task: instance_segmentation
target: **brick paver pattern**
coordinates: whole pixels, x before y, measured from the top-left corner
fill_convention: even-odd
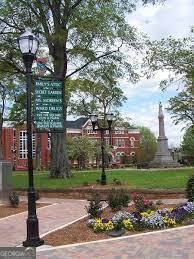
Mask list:
[[[39,230],[41,235],[56,228],[69,223],[85,215],[86,213],[85,206],[87,201],[79,200],[74,200],[68,199],[70,200],[54,199],[42,199],[42,202],[58,202],[58,204],[50,206],[37,209],[37,214],[39,221]],[[7,246],[16,246],[21,244],[26,238],[26,224],[27,213],[22,214],[0,220],[0,247]]]
[[[105,241],[98,243],[94,243],[84,244],[72,246],[64,246],[60,248],[51,249],[46,251],[37,251],[37,259],[84,259],[88,258],[93,259],[100,259],[104,258],[109,259],[166,259],[194,259],[194,225],[187,228],[180,228],[169,231],[157,232],[147,235],[132,236],[130,237],[119,239],[114,239],[110,241]]]

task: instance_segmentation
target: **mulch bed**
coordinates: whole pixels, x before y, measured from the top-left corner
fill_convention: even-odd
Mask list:
[[[88,228],[86,224],[87,218],[81,220],[66,227],[60,230],[55,231],[50,234],[43,237],[44,240],[46,245],[56,246],[65,245],[69,244],[86,242],[99,240],[111,238],[108,234],[104,232],[98,233],[94,233],[92,229]],[[107,208],[102,212],[102,217],[106,218],[107,217],[111,217],[114,213],[108,208]],[[140,231],[142,232],[134,231],[126,231],[124,235],[123,236],[133,235],[139,233],[148,232],[149,230],[147,231]],[[175,207],[176,205],[177,204],[172,204],[168,205],[162,204],[164,205],[158,205],[157,207],[158,209]],[[132,205],[127,208],[125,208],[125,211],[132,212],[135,210],[133,205]]]
[[[9,205],[10,204],[1,205],[0,208],[0,218],[2,218],[12,215],[27,211],[28,209],[28,207],[27,202],[21,201],[23,202],[20,202],[18,207],[15,208]],[[50,204],[42,203],[37,203],[37,208],[40,208],[48,205]]]

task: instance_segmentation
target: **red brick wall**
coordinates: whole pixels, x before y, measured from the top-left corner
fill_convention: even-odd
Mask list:
[[[121,158],[115,155],[119,152],[124,152],[128,158],[132,158],[131,152],[135,152],[137,154],[139,150],[140,140],[140,134],[138,133],[129,132],[125,129],[124,134],[117,134],[113,131],[111,135],[105,133],[105,139],[110,137],[110,143],[113,146],[114,150],[112,154],[114,158],[117,162],[121,162]],[[14,156],[12,150],[14,146],[14,140],[13,142],[14,134],[14,128],[3,128],[3,140],[2,138],[3,146],[3,150],[4,158],[13,162]],[[15,143],[15,147],[16,151],[15,156],[16,162],[15,160],[16,170],[27,169],[27,159],[20,159],[20,131],[25,129],[25,127],[19,127],[21,128],[16,128],[15,133],[16,139]],[[50,164],[50,150],[48,146],[48,133],[42,133],[41,159],[41,164],[43,169],[49,168]],[[86,135],[92,138],[98,139],[100,141],[101,137],[99,131],[97,134],[92,132],[88,133],[87,130],[90,126],[88,122],[82,129],[80,133],[70,133],[69,135],[73,136]],[[124,139],[124,147],[116,147],[116,139]],[[134,143],[134,147],[131,147],[130,139],[132,136],[135,140]],[[34,142],[37,143],[37,138]],[[36,134],[35,137],[36,138]]]

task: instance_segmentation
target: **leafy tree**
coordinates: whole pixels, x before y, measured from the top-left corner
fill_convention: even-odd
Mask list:
[[[156,151],[157,143],[155,135],[151,132],[149,128],[143,126],[139,126],[141,127],[138,127],[140,131],[140,151],[138,155],[138,161],[143,162],[147,161],[151,161],[152,160],[154,156]]]
[[[176,124],[180,122],[185,122],[187,126],[193,124],[193,118],[194,112],[193,108],[194,100],[194,65],[193,45],[191,49],[191,38],[178,39],[174,39],[171,37],[160,41],[150,42],[144,62],[144,66],[149,66],[150,70],[146,72],[148,77],[154,74],[158,71],[168,71],[169,75],[168,79],[163,80],[160,84],[163,90],[170,84],[175,83],[185,88],[176,96],[169,99],[169,106],[167,110],[171,112],[173,118],[175,123]]]
[[[166,109],[172,114],[172,118],[174,119],[175,124],[182,122],[186,124],[186,126],[189,126],[194,124],[194,98],[193,91],[191,88],[187,87],[187,89],[180,92],[177,96],[170,98],[169,103],[169,107]]]
[[[6,116],[6,111],[8,108],[8,100],[10,101],[10,105],[9,106],[11,105],[11,102],[16,95],[15,91],[15,87],[14,78],[9,76],[9,74],[0,72],[0,160],[3,160],[3,156],[2,137],[2,131],[4,119],[4,116]],[[17,90],[19,91],[19,87]]]
[[[73,159],[78,161],[78,167],[81,171],[84,167],[85,169],[85,162],[91,158],[93,158],[95,153],[95,141],[89,137],[87,136],[79,136],[77,137],[68,137],[68,150],[70,159]]]
[[[175,39],[171,37],[159,41],[149,42],[149,46],[147,50],[147,54],[144,60],[143,67],[150,67],[146,72],[147,78],[154,74],[158,71],[167,71],[169,74],[169,78],[161,81],[161,86],[163,89],[170,84],[174,82],[180,81],[182,85],[186,85],[186,86],[190,85],[194,78],[194,70],[193,66],[194,60],[194,56],[190,47],[191,42],[189,38],[179,39]]]
[[[122,106],[122,104],[126,99],[127,98],[123,95],[123,91],[115,85],[115,83],[103,85],[102,83],[95,83],[89,80],[73,80],[71,83],[75,89],[73,92],[72,100],[70,102],[70,114],[83,115],[88,116],[94,112],[92,111],[97,111],[97,112],[102,114],[103,118],[107,112],[111,109],[111,111],[121,106]]]
[[[183,142],[182,140],[181,147],[183,152],[188,155],[192,155],[193,157],[194,153],[194,126],[193,128],[192,126],[188,128],[185,133],[183,137]]]
[[[128,75],[132,82],[136,82],[139,77],[137,70],[137,66],[133,65],[134,58],[125,55],[120,51],[123,46],[126,55],[130,48],[139,53],[143,47],[142,42],[143,38],[140,39],[135,29],[126,23],[126,14],[134,11],[137,3],[142,2],[143,4],[161,2],[156,0],[142,0],[137,1],[127,0],[111,0],[107,1],[91,0],[86,1],[80,0],[51,1],[45,0],[20,1],[12,0],[5,0],[1,2],[0,15],[0,26],[1,34],[0,47],[1,51],[0,56],[0,67],[16,73],[24,74],[24,71],[19,52],[16,44],[15,39],[26,27],[30,27],[41,35],[44,46],[47,47],[52,63],[48,70],[53,77],[60,80],[64,83],[64,97],[66,92],[66,79],[74,75],[78,75],[82,78],[92,74],[92,79],[95,74],[104,73],[106,70],[112,78],[116,78]],[[52,148],[51,151],[51,177],[62,177],[71,175],[68,164],[68,158],[66,144],[66,137],[61,133],[53,133],[51,137]],[[66,97],[63,105],[65,109],[64,117],[66,121]]]

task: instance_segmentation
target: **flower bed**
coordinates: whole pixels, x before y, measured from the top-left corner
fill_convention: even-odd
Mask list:
[[[107,239],[111,237],[107,234],[112,230],[107,231],[105,230],[96,232],[91,228],[88,227],[87,222],[88,224],[88,219],[82,219],[62,229],[53,232],[43,237],[45,244],[54,246],[67,245],[65,244],[79,243]],[[140,233],[150,232],[151,231],[155,229],[143,229],[137,230],[133,228],[131,228],[130,223],[124,221],[125,227],[125,233],[122,235],[127,236],[132,235]],[[118,212],[114,213],[115,212],[112,212],[110,208],[105,208],[102,213],[101,218],[111,219],[116,213],[118,216]],[[162,204],[160,205],[156,205],[157,207],[156,211],[157,210],[164,210],[181,206],[174,204],[166,205]],[[128,208],[124,208],[126,212],[132,214],[135,210],[135,206],[133,205],[129,205]],[[189,221],[185,220],[182,224],[191,224]],[[181,225],[179,224],[173,227],[179,226]]]
[[[165,229],[170,227],[174,227],[178,225],[182,225],[183,224],[194,216],[194,202],[189,202],[174,208],[167,208],[152,210],[149,209],[145,211],[135,211],[131,213],[126,211],[119,211],[114,214],[111,218],[95,218],[87,220],[87,226],[91,228],[95,232],[101,232],[106,231],[119,230],[123,228],[127,230],[133,231],[154,230],[161,229]]]

